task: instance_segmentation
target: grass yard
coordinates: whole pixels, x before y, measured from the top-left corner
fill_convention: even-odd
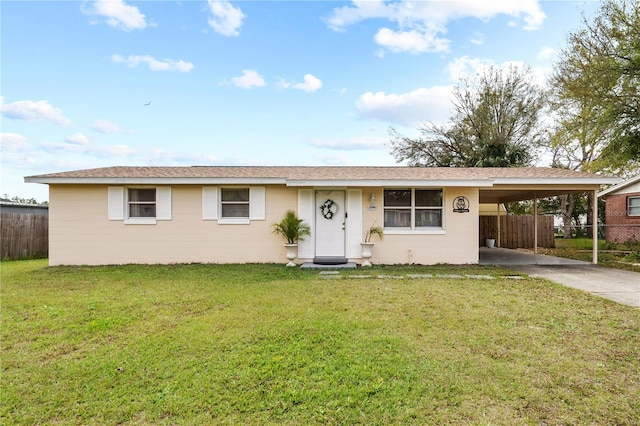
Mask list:
[[[1,263],[1,365],[0,424],[120,424],[124,425],[269,424],[549,424],[640,424],[640,310],[537,279],[512,279],[506,270],[490,267],[381,267],[340,273],[339,279],[277,265],[198,265],[47,268],[45,260]],[[406,277],[410,274],[491,275],[494,279],[433,277]],[[353,277],[363,274],[383,275],[387,278]]]

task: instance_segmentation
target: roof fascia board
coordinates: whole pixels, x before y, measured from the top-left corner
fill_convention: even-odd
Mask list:
[[[296,187],[388,187],[478,187],[493,187],[493,182],[489,180],[476,181],[444,180],[287,180],[287,186]]]
[[[151,184],[162,185],[190,185],[194,184],[211,185],[258,184],[262,185],[267,184],[286,184],[285,178],[80,178],[58,177],[25,177],[24,182],[29,183],[58,184],[102,184],[133,185],[142,184],[147,185]]]
[[[596,185],[615,184],[620,182],[620,178],[611,178],[603,177],[601,178],[497,178],[493,181],[495,185]]]
[[[616,192],[625,188],[638,182],[640,182],[640,175],[637,176],[627,181],[619,183],[605,190],[598,193],[597,196],[600,197],[605,196],[613,192]]]

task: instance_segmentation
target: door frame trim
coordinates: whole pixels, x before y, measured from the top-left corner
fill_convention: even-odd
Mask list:
[[[326,255],[333,257],[345,257],[347,253],[347,232],[346,227],[347,217],[343,215],[348,214],[347,205],[348,205],[347,196],[347,190],[340,188],[314,188],[313,206],[314,210],[314,227],[316,231],[316,235],[313,246],[314,250],[314,257],[318,257],[318,221],[319,217],[318,194],[324,191],[331,193],[334,192],[341,192],[343,201],[342,209],[342,213],[338,212],[338,218],[340,217],[343,219],[342,224],[342,253]]]

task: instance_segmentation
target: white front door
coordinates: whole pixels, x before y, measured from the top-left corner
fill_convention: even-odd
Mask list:
[[[345,199],[345,191],[327,191],[317,190],[315,196],[315,257],[345,257],[345,214],[346,210]]]

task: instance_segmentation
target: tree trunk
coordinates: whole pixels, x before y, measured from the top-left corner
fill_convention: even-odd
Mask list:
[[[587,209],[586,234],[588,238],[593,238],[593,234],[595,226],[594,227],[593,208],[593,192],[589,192],[587,198]]]
[[[560,195],[560,210],[562,215],[563,225],[563,238],[567,239],[571,238],[571,224],[572,218],[575,202],[573,194],[566,195]]]

